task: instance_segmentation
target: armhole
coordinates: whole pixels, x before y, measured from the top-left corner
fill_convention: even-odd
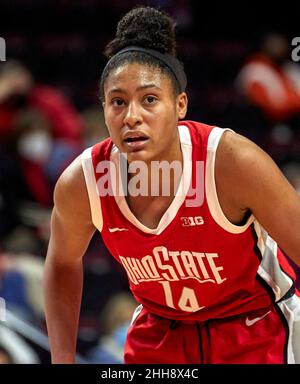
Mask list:
[[[81,156],[81,162],[88,194],[91,212],[92,221],[96,228],[101,232],[103,226],[103,222],[100,197],[97,192],[97,187],[92,159],[92,146],[83,152]]]
[[[205,186],[207,203],[211,214],[216,223],[229,233],[238,234],[244,232],[251,224],[255,220],[253,215],[250,216],[245,224],[241,226],[236,225],[229,221],[222,210],[218,199],[215,180],[215,161],[216,153],[220,139],[225,131],[235,132],[230,129],[223,129],[218,127],[214,127],[211,132],[208,139],[207,151],[206,168],[206,175]]]

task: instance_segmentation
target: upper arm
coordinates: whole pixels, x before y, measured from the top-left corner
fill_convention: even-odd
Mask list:
[[[82,170],[80,158],[77,158],[63,173],[57,182],[54,193],[54,206],[51,219],[51,234],[47,258],[55,258],[57,262],[66,263],[76,261],[82,257],[86,249],[95,230],[95,228],[92,222],[88,195]]]
[[[270,235],[295,262],[300,266],[300,198],[295,190],[281,172],[273,160],[263,150],[247,139],[239,135],[230,132],[226,132],[223,139],[221,159],[225,165],[223,170],[227,178],[228,184],[238,206],[242,209],[250,209],[254,216]]]

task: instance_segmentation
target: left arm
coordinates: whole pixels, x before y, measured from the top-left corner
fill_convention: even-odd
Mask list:
[[[236,206],[242,211],[250,210],[259,222],[267,231],[270,235],[295,263],[300,266],[300,197],[295,190],[281,172],[271,157],[260,148],[252,142],[244,137],[227,131],[223,135],[218,148],[218,162],[220,168],[218,171],[223,181],[227,185]]]

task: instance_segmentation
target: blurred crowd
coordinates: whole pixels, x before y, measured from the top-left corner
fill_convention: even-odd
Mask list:
[[[0,208],[0,297],[5,299],[7,309],[32,324],[45,331],[42,289],[43,266],[50,234],[50,219],[53,202],[53,192],[56,181],[64,169],[87,147],[108,136],[100,104],[80,112],[59,88],[43,84],[36,84],[32,73],[19,61],[8,61],[0,67]],[[83,299],[81,322],[79,332],[79,350],[84,354],[92,345],[102,332],[98,319],[103,307],[113,294],[128,290],[124,274],[108,253],[99,234],[95,235],[84,257],[85,265],[85,291]],[[15,356],[14,346],[17,344],[9,342],[11,350],[7,351],[10,356]],[[0,345],[2,349],[5,338],[0,334]],[[3,327],[3,332],[13,332]],[[20,362],[20,357],[14,360]]]
[[[43,266],[49,239],[53,189],[60,174],[83,150],[108,136],[98,95],[97,82],[106,59],[100,53],[112,36],[114,27],[119,17],[133,6],[133,1],[98,2],[94,0],[60,1],[53,7],[49,1],[43,1],[43,12],[39,1],[17,0],[15,4],[16,9],[30,11],[33,18],[47,12],[63,17],[70,14],[70,31],[58,33],[46,32],[34,37],[8,29],[5,35],[8,61],[0,63],[0,296],[5,299],[7,309],[43,332],[46,330],[43,307],[42,284]],[[277,31],[261,34],[255,44],[250,37],[242,39],[198,36],[195,1],[148,1],[148,5],[160,5],[176,18],[178,33],[178,53],[185,66],[188,79],[189,110],[188,118],[206,123],[229,127],[253,140],[270,154],[300,194],[300,65],[291,61],[291,46],[287,36]],[[84,258],[84,289],[78,337],[78,352],[91,363],[121,363],[125,335],[136,303],[128,292],[128,283],[123,271],[109,254],[102,241],[98,232],[92,240]],[[0,320],[0,363],[49,363],[49,355],[33,342]],[[1,8],[9,14],[10,1],[2,0]],[[75,21],[80,19],[78,32]],[[86,17],[84,24],[79,15]],[[92,22],[97,15],[97,24]]]

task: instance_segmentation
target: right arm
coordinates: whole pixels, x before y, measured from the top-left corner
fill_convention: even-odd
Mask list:
[[[52,363],[75,363],[77,333],[81,301],[83,281],[83,274],[82,257],[95,231],[95,227],[92,223],[89,201],[80,159],[78,157],[64,172],[57,182],[54,193],[54,206],[51,221],[51,235],[45,264],[44,279],[45,312],[51,352]]]

